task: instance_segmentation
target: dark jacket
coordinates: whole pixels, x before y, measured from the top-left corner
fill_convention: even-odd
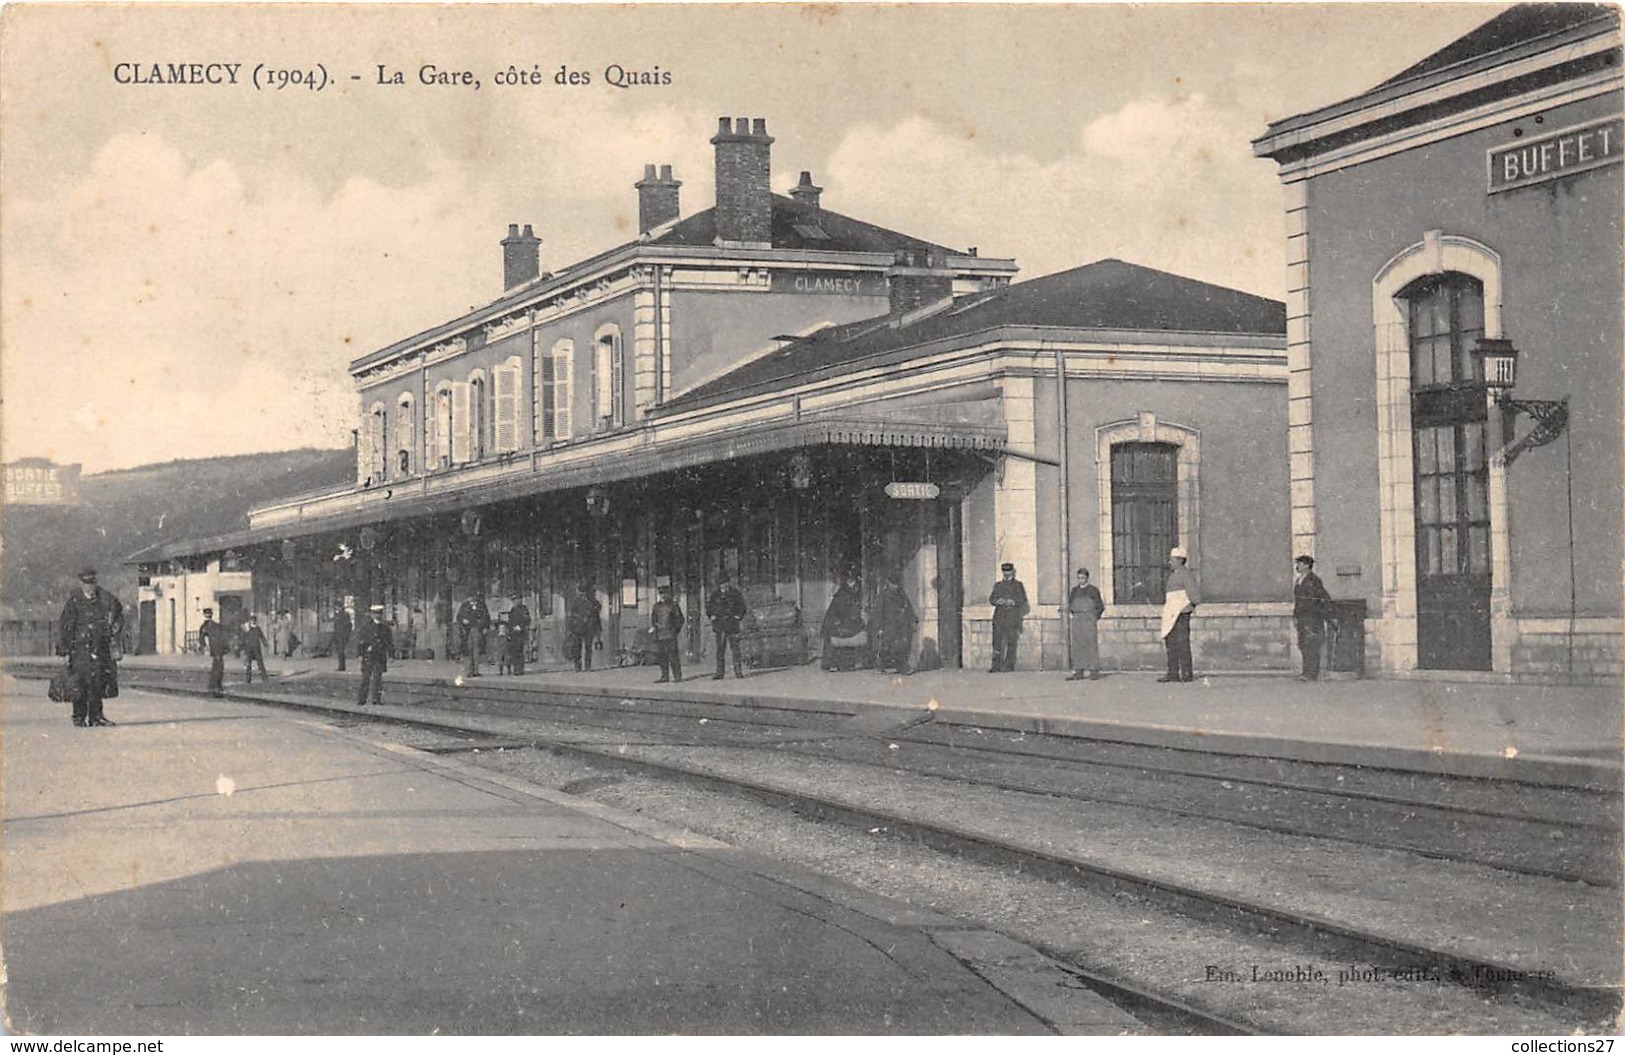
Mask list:
[[[352,624],[348,614],[344,609],[340,609],[335,613],[332,640],[335,649],[342,649],[350,640],[352,633]]]
[[[1006,580],[1000,579],[994,586],[989,596],[989,603],[994,606],[993,621],[994,625],[1000,627],[1019,627],[1024,617],[1030,609],[1023,584],[1017,579]]]
[[[507,611],[507,619],[510,636],[527,634],[532,620],[527,606],[521,602],[517,602]]]
[[[483,634],[488,628],[491,622],[490,615],[483,598],[479,597],[472,597],[462,603],[456,617],[456,623],[465,639],[471,634]]]
[[[223,657],[230,648],[229,638],[224,625],[211,618],[205,620],[199,629],[199,643],[206,647],[210,656],[216,658]]]
[[[650,628],[656,641],[675,641],[685,623],[685,617],[681,609],[675,601],[660,600],[653,605],[650,615]]]
[[[391,629],[387,623],[373,620],[370,615],[363,619],[357,638],[357,652],[364,663],[375,663],[380,670],[387,670],[387,661],[393,649],[393,638]]]
[[[737,633],[747,612],[746,601],[741,591],[730,583],[718,588],[707,601],[707,609],[713,628],[719,633]]]
[[[901,587],[893,584],[883,584],[875,597],[874,620],[881,647],[886,648],[902,647],[911,644],[917,621],[916,613]]]
[[[250,657],[262,657],[266,643],[266,638],[261,628],[255,625],[245,627],[241,633],[240,640],[243,651]]]
[[[566,628],[570,633],[579,637],[595,637],[601,633],[600,603],[593,594],[578,592],[569,599],[566,617]]]
[[[1330,613],[1332,599],[1320,579],[1314,572],[1309,571],[1294,585],[1294,604],[1293,615],[1296,624],[1312,628],[1318,628],[1324,623]]]
[[[98,587],[88,599],[78,588],[68,598],[59,621],[59,651],[72,659],[80,660],[92,657],[99,660],[110,659],[115,646],[122,642],[123,624],[123,605],[108,591]]]
[[[1069,592],[1068,605],[1069,611],[1074,614],[1084,614],[1092,612],[1094,618],[1098,620],[1105,610],[1103,599],[1097,587],[1091,583],[1085,586],[1074,585]]]
[[[836,591],[825,614],[822,626],[824,639],[852,637],[865,629],[861,594],[855,586],[843,583]]]

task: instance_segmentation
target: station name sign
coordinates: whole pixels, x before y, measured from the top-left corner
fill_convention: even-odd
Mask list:
[[[79,491],[80,465],[58,465],[42,459],[26,459],[3,466],[4,488],[4,504],[9,505],[79,505]]]
[[[771,280],[771,291],[777,293],[886,297],[888,293],[885,276],[877,273],[810,272],[773,272]]]
[[[1562,130],[1540,137],[1492,148],[1488,152],[1488,193],[1492,194],[1546,182],[1572,174],[1621,162],[1625,155],[1625,117],[1614,117]]]
[[[938,498],[940,494],[940,485],[929,482],[898,481],[887,484],[884,490],[886,495],[892,499],[909,500],[929,500]]]

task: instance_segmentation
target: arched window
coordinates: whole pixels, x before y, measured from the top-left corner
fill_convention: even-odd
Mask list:
[[[457,433],[455,427],[458,419],[455,413],[455,383],[444,380],[437,386],[432,418],[432,430],[434,441],[433,458],[437,468],[446,468],[453,464]]]
[[[387,428],[387,411],[382,401],[373,403],[369,408],[358,438],[358,477],[362,486],[370,486],[384,481],[388,475],[389,446]]]
[[[1178,447],[1171,443],[1118,443],[1111,447],[1111,508],[1113,576],[1113,592],[1116,603],[1160,603],[1164,600],[1169,553],[1178,543]]]
[[[620,329],[613,325],[605,325],[595,333],[592,363],[593,377],[593,429],[616,427],[623,424],[622,393],[622,344]]]
[[[394,454],[396,473],[402,477],[410,476],[414,470],[415,454],[415,427],[414,402],[412,394],[408,392],[400,395],[397,403]]]

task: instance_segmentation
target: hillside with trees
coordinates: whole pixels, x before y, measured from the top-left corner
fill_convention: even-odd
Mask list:
[[[81,479],[79,506],[12,506],[0,511],[0,611],[5,619],[55,619],[79,569],[88,564],[99,569],[99,581],[128,604],[136,599],[136,568],[122,564],[130,555],[157,543],[211,537],[246,529],[248,509],[303,492],[340,485],[354,478],[354,452],[348,449],[310,449],[214,458],[181,460],[86,476]]]

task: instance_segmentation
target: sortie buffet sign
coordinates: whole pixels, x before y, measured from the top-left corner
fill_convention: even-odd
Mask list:
[[[1488,151],[1488,193],[1492,194],[1546,182],[1579,172],[1618,163],[1624,158],[1625,117],[1615,116],[1495,147]]]
[[[81,464],[59,465],[44,459],[23,459],[4,465],[4,504],[9,505],[78,505]]]

